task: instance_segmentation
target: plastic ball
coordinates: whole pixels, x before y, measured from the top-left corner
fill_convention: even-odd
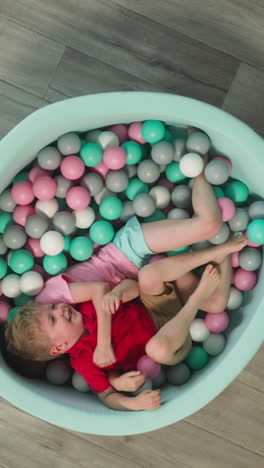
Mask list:
[[[208,354],[204,349],[197,346],[194,346],[189,354],[186,359],[186,362],[189,367],[194,370],[199,370],[206,366],[209,360]]]
[[[175,183],[180,182],[186,179],[186,177],[181,171],[179,166],[179,162],[175,161],[173,161],[168,165],[167,166],[165,172],[166,176],[170,182],[171,182]]]
[[[28,178],[32,184],[34,183],[36,179],[40,177],[45,176],[49,177],[50,176],[50,172],[49,171],[37,166],[31,169],[28,174]]]
[[[52,230],[44,233],[40,240],[40,247],[45,254],[48,255],[57,255],[63,251],[64,247],[64,240],[63,236],[59,232]]]
[[[95,215],[94,210],[90,207],[88,207],[82,210],[75,210],[73,213],[75,217],[75,226],[78,228],[82,229],[86,229],[90,227],[93,223],[95,219]]]
[[[103,189],[104,183],[102,177],[98,174],[94,173],[90,172],[92,173],[85,174],[81,180],[81,185],[88,189],[90,193],[91,197],[96,195]]]
[[[64,156],[69,155],[76,154],[80,151],[81,145],[80,137],[76,134],[72,132],[63,135],[58,138],[57,142],[57,146],[61,154],[66,155]]]
[[[91,240],[95,243],[100,245],[104,245],[108,243],[113,239],[114,235],[114,229],[111,223],[110,222],[101,220],[103,221],[96,221],[91,227],[89,233]]]
[[[234,274],[233,281],[236,288],[242,291],[248,291],[252,289],[256,286],[258,279],[257,275],[255,271],[247,271],[241,268],[238,268]]]
[[[11,190],[11,194],[14,201],[16,203],[19,205],[27,205],[29,204],[34,200],[35,196],[33,191],[33,187],[31,182],[27,181],[20,181],[13,185],[13,186]]]
[[[170,219],[186,219],[190,218],[190,214],[185,210],[180,208],[175,208],[171,210],[170,210],[167,216],[169,220]]]
[[[224,192],[221,188],[217,186],[214,186],[212,187],[216,198],[221,198],[225,196],[224,193]]]
[[[216,160],[220,160],[226,163],[228,167],[230,173],[232,170],[232,162],[225,156],[219,155],[212,158],[212,161]]]
[[[154,182],[159,178],[160,174],[160,169],[158,165],[151,160],[144,160],[138,165],[137,172],[138,178],[142,181],[149,184]]]
[[[209,336],[209,332],[208,328],[207,328],[204,320],[199,318],[195,318],[197,319],[194,319],[190,326],[189,330],[192,340],[197,342],[201,342],[205,341],[208,337]]]
[[[235,310],[240,308],[243,302],[243,293],[239,290],[233,286],[230,288],[230,292],[228,302],[226,306],[227,309],[230,310]]]
[[[103,199],[99,207],[99,211],[102,217],[103,217],[108,220],[114,220],[120,217],[123,208],[122,203],[122,202],[119,198],[114,196],[110,196]]]
[[[80,155],[86,167],[93,167],[100,163],[102,161],[103,157],[103,151],[100,145],[95,143],[91,143],[87,142],[82,148],[80,152]]]
[[[7,227],[3,235],[3,241],[6,246],[11,249],[20,249],[26,243],[27,237],[27,236],[23,228],[19,226],[13,225]]]
[[[114,196],[114,193],[110,191],[110,190],[105,187],[103,187],[103,189],[98,193],[94,196],[94,199],[97,204],[97,205],[101,205],[100,204],[104,198],[111,196]]]
[[[174,205],[178,208],[187,208],[191,206],[192,202],[192,191],[188,185],[185,185],[181,184],[177,186],[176,186],[172,192],[171,193],[171,200],[173,204]]]
[[[210,242],[215,245],[221,244],[225,242],[228,239],[230,232],[228,225],[224,223],[223,222],[220,231],[213,237],[209,239]]]
[[[118,137],[119,141],[120,145],[121,144],[127,141],[128,137],[128,129],[126,125],[122,124],[117,124],[109,127],[109,131],[113,133]]]
[[[208,136],[204,133],[200,132],[194,132],[187,138],[186,145],[188,152],[190,152],[197,153],[201,155],[205,155],[208,151],[210,147],[210,140]]]
[[[166,383],[167,379],[166,372],[164,368],[162,366],[160,372],[156,377],[155,376],[152,380],[152,388],[154,389],[159,388]]]
[[[37,295],[42,289],[44,284],[44,281],[42,277],[38,272],[33,271],[29,271],[25,273],[20,277],[19,285],[21,291],[18,295],[22,292],[23,293],[28,295],[33,296]]]
[[[145,390],[151,390],[152,388],[152,380],[150,379],[146,379],[143,385],[142,385],[136,390],[132,392],[131,393],[132,396],[136,396],[138,395]]]
[[[47,218],[52,218],[58,210],[59,209],[59,205],[56,199],[54,197],[53,199],[46,201],[44,201],[38,200],[35,205],[35,209],[37,214],[43,215],[49,217]]]
[[[162,209],[166,208],[169,205],[170,201],[170,192],[167,188],[160,185],[157,185],[154,187],[150,189],[149,194],[155,201],[156,205],[157,208]]]
[[[220,354],[223,350],[225,346],[226,342],[226,340],[224,336],[220,334],[210,334],[208,338],[204,341],[203,346],[204,350],[211,356],[216,356]]]
[[[235,204],[238,204],[246,202],[248,198],[249,192],[247,185],[240,181],[233,181],[229,183],[228,183],[225,188],[225,193],[227,197],[234,201]]]
[[[202,173],[204,165],[203,159],[198,154],[194,153],[187,153],[180,159],[179,163],[179,167],[182,173],[183,174],[187,177],[193,178],[196,177]]]
[[[148,194],[143,193],[136,196],[133,202],[133,206],[136,215],[142,217],[146,217],[151,215],[155,212],[156,206],[155,200]]]
[[[11,212],[12,213],[16,205],[16,203],[13,199],[11,194],[11,190],[7,189],[0,195],[0,209],[7,212]]]
[[[56,192],[57,188],[56,183],[51,177],[43,176],[36,179],[33,184],[33,192],[36,198],[40,200],[44,200],[44,201],[52,199],[56,194]]]
[[[9,225],[10,227],[13,223],[12,222],[12,215],[10,213],[4,212],[0,212],[0,233],[4,233],[4,232]]]
[[[163,139],[163,138],[165,134],[165,127],[163,123],[161,121],[157,120],[148,120],[143,123],[141,131],[143,139],[149,143],[153,144],[158,142]]]
[[[15,298],[21,294],[20,283],[20,277],[16,274],[8,274],[2,280],[1,286],[3,294],[7,297],[11,298]]]
[[[238,257],[240,267],[245,270],[248,271],[253,271],[257,270],[260,266],[262,261],[262,257],[260,252],[255,248],[249,247],[248,247],[242,250],[239,254],[239,259]]]
[[[79,157],[72,155],[73,156],[68,156],[63,159],[61,164],[60,167],[61,174],[67,179],[72,180],[76,180],[80,178],[84,174],[85,170],[85,166],[83,162]]]
[[[93,245],[91,241],[91,240],[86,237],[82,236],[78,236],[73,239],[70,243],[69,252],[72,258],[79,261],[84,261],[90,258],[93,252]]]
[[[170,366],[166,369],[167,373],[167,377],[168,383],[174,385],[178,386],[183,385],[190,379],[191,375],[191,373],[189,367],[183,362],[173,366]]]
[[[32,268],[34,264],[34,260],[32,254],[26,250],[25,249],[21,249],[16,251],[11,254],[10,259],[10,266],[13,271],[18,274],[22,274],[28,271]]]
[[[231,255],[231,264],[233,268],[235,268],[239,267],[239,262],[238,260],[239,252],[233,252]]]
[[[127,175],[125,171],[123,170],[115,170],[117,171],[110,170],[107,174],[105,179],[106,187],[110,190],[115,193],[119,193],[125,191],[128,185],[129,180]]]
[[[38,238],[28,238],[26,245],[26,247],[31,254],[35,257],[37,258],[41,258],[44,256],[44,252],[41,250],[40,245],[40,239]]]
[[[247,228],[247,235],[250,240],[256,244],[260,244],[263,245],[264,243],[264,219],[254,219],[254,220],[250,222]]]
[[[260,200],[262,201],[256,201],[254,202],[249,206],[248,213],[251,220],[258,219],[264,219],[264,201]]]
[[[102,132],[100,130],[94,129],[96,130],[91,130],[87,132],[86,132],[85,136],[85,140],[88,142],[98,143],[98,139]]]
[[[50,274],[51,275],[56,275],[60,274],[66,270],[67,266],[67,260],[64,254],[60,253],[61,254],[51,256],[47,255],[44,256],[43,261],[43,266],[46,272]]]
[[[119,139],[116,134],[110,131],[102,131],[104,132],[100,132],[96,140],[96,144],[97,143],[104,149],[114,146],[118,146],[119,144]]]
[[[107,148],[106,148],[103,154],[103,162],[109,169],[116,170],[120,169],[125,165],[126,161],[126,153],[124,149],[118,146],[111,146]]]
[[[142,128],[143,122],[133,122],[135,123],[130,124],[128,129],[128,133],[129,139],[138,143],[142,144],[146,143],[146,140],[143,138],[142,133]]]
[[[72,370],[69,364],[64,360],[60,359],[55,359],[57,360],[52,361],[48,364],[45,373],[46,371],[46,379],[51,383],[55,385],[63,385],[70,379],[72,372]]]
[[[41,168],[48,170],[53,170],[57,169],[60,165],[61,161],[61,155],[57,149],[53,147],[49,146],[40,150],[36,157],[37,157],[38,163]]]
[[[126,201],[123,205],[123,210],[120,216],[120,220],[123,222],[125,222],[133,216],[135,215],[135,211],[134,209],[133,202],[132,201]]]
[[[59,175],[54,178],[57,186],[56,193],[56,197],[61,198],[66,198],[67,191],[71,188],[73,183],[72,182],[61,175]]]
[[[66,197],[66,201],[68,206],[73,210],[80,210],[84,209],[89,205],[91,198],[90,194],[88,190],[81,186],[75,186],[71,188],[67,191]]]
[[[72,376],[72,386],[73,386],[75,390],[85,393],[90,391],[90,387],[89,386],[86,382],[83,376],[79,374],[76,372],[74,372]]]
[[[48,220],[42,216],[38,215],[32,215],[27,218],[25,226],[25,230],[28,235],[33,238],[39,239],[47,230],[49,225]]]
[[[76,227],[75,222],[75,215],[66,211],[61,211],[57,213],[56,213],[52,221],[54,227],[61,233],[65,235],[69,235],[73,233],[74,233]]]
[[[144,373],[147,377],[147,378],[151,379],[155,377],[159,374],[161,369],[161,365],[158,363],[154,361],[147,355],[143,355],[143,356],[139,358],[136,368],[143,374]]]
[[[220,160],[215,160],[210,162],[206,165],[204,173],[206,178],[211,184],[216,185],[220,185],[224,183],[228,180],[229,175],[229,171],[228,167],[226,163]],[[232,197],[227,193],[226,194],[228,198],[230,198],[234,201]]]
[[[229,319],[228,315],[224,310],[223,312],[217,313],[207,313],[205,317],[205,323],[208,330],[214,333],[219,333],[225,330],[227,327],[229,323]]]
[[[10,304],[6,301],[2,300],[0,300],[0,323],[3,323],[7,321],[8,315],[9,312],[11,308]]]
[[[141,193],[147,193],[148,191],[148,185],[137,177],[134,178],[130,180],[126,189],[125,193],[128,199],[132,201],[136,198],[135,197]]]
[[[32,297],[28,295],[24,294],[20,294],[22,295],[17,296],[14,300],[16,306],[21,306],[25,304],[27,302],[32,299]]]
[[[186,138],[177,137],[175,141],[174,142],[174,158],[172,158],[176,161],[180,161],[181,158],[187,153],[186,148]]]
[[[13,178],[12,183],[13,185],[18,182],[21,181],[27,181],[29,177],[28,177],[29,175],[27,171],[22,171],[20,172]]]
[[[29,205],[18,205],[14,210],[13,214],[13,218],[16,224],[18,224],[24,227],[26,223],[27,218],[32,215],[35,214],[35,211],[33,207]]]
[[[126,154],[126,163],[127,165],[131,165],[138,164],[141,160],[143,156],[143,153],[141,145],[136,142],[132,141],[126,141],[120,146],[125,150]]]
[[[145,223],[148,222],[160,221],[166,219],[166,217],[162,210],[156,209],[154,213],[153,214],[149,216],[144,218],[144,221]]]
[[[235,205],[232,200],[229,199],[225,197],[221,197],[217,199],[217,201],[218,205],[222,213],[222,221],[225,222],[229,221],[230,220],[234,217],[236,210]]]
[[[237,232],[245,230],[247,228],[249,220],[249,216],[247,210],[243,208],[236,208],[234,216],[229,221],[229,225],[230,229],[234,232]]]
[[[20,308],[20,306],[16,306],[14,307],[13,307],[9,310],[7,320],[9,321],[13,320],[16,316]]]
[[[170,163],[171,163],[174,158],[174,145],[171,143],[164,141],[158,141],[160,142],[156,143],[152,146],[151,153],[151,157],[156,164],[162,165],[166,165]]]
[[[4,278],[5,277],[7,273],[7,269],[8,269],[6,261],[2,258],[0,256],[0,279]]]

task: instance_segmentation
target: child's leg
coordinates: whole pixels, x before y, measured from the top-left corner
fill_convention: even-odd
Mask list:
[[[220,279],[220,275],[216,268],[211,265],[208,265],[205,270],[196,289],[190,297],[187,302],[177,315],[168,322],[150,339],[146,345],[146,352],[153,360],[162,364],[173,365],[177,359],[177,352],[184,344],[188,335],[190,325],[194,319],[198,310],[203,302],[213,293],[219,284]]]
[[[218,206],[212,187],[208,182],[203,173],[194,179],[192,195],[192,202],[196,217],[188,219],[173,219],[141,224],[145,240],[150,250],[156,253],[167,251],[208,239],[214,236],[220,229],[222,222],[221,212]]]

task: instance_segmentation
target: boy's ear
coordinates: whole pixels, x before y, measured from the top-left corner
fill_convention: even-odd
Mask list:
[[[58,356],[65,353],[66,351],[66,346],[62,344],[60,345],[53,345],[51,346],[49,351],[52,356]]]

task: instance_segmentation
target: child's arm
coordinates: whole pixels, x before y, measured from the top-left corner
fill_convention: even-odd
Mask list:
[[[141,393],[135,397],[126,396],[121,393],[117,392],[112,386],[104,392],[98,394],[98,396],[103,403],[107,406],[113,409],[118,410],[130,410],[134,411],[143,410],[152,410],[156,409],[160,407],[160,403],[161,397],[160,390],[146,390]]]
[[[145,375],[138,371],[131,371],[123,373],[117,370],[109,370],[108,373],[108,379],[111,385],[115,390],[120,391],[131,392],[135,391],[143,385],[145,381]]]
[[[122,302],[127,302],[139,296],[139,291],[138,282],[130,279],[126,279],[122,281],[110,291],[106,293],[103,297],[102,304],[104,312],[114,313],[118,308],[122,299]]]

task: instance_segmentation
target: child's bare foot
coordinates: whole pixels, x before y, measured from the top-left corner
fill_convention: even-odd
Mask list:
[[[212,264],[208,264],[210,265],[207,265],[202,275],[199,283],[196,289],[193,294],[201,300],[201,302],[205,301],[215,290],[218,286],[220,281],[220,274],[216,266],[215,268]]]
[[[242,250],[247,244],[248,240],[246,236],[240,234],[232,237],[224,243],[219,245],[215,247],[216,254],[212,260],[216,263],[220,263],[224,260],[226,256],[234,252]]]

